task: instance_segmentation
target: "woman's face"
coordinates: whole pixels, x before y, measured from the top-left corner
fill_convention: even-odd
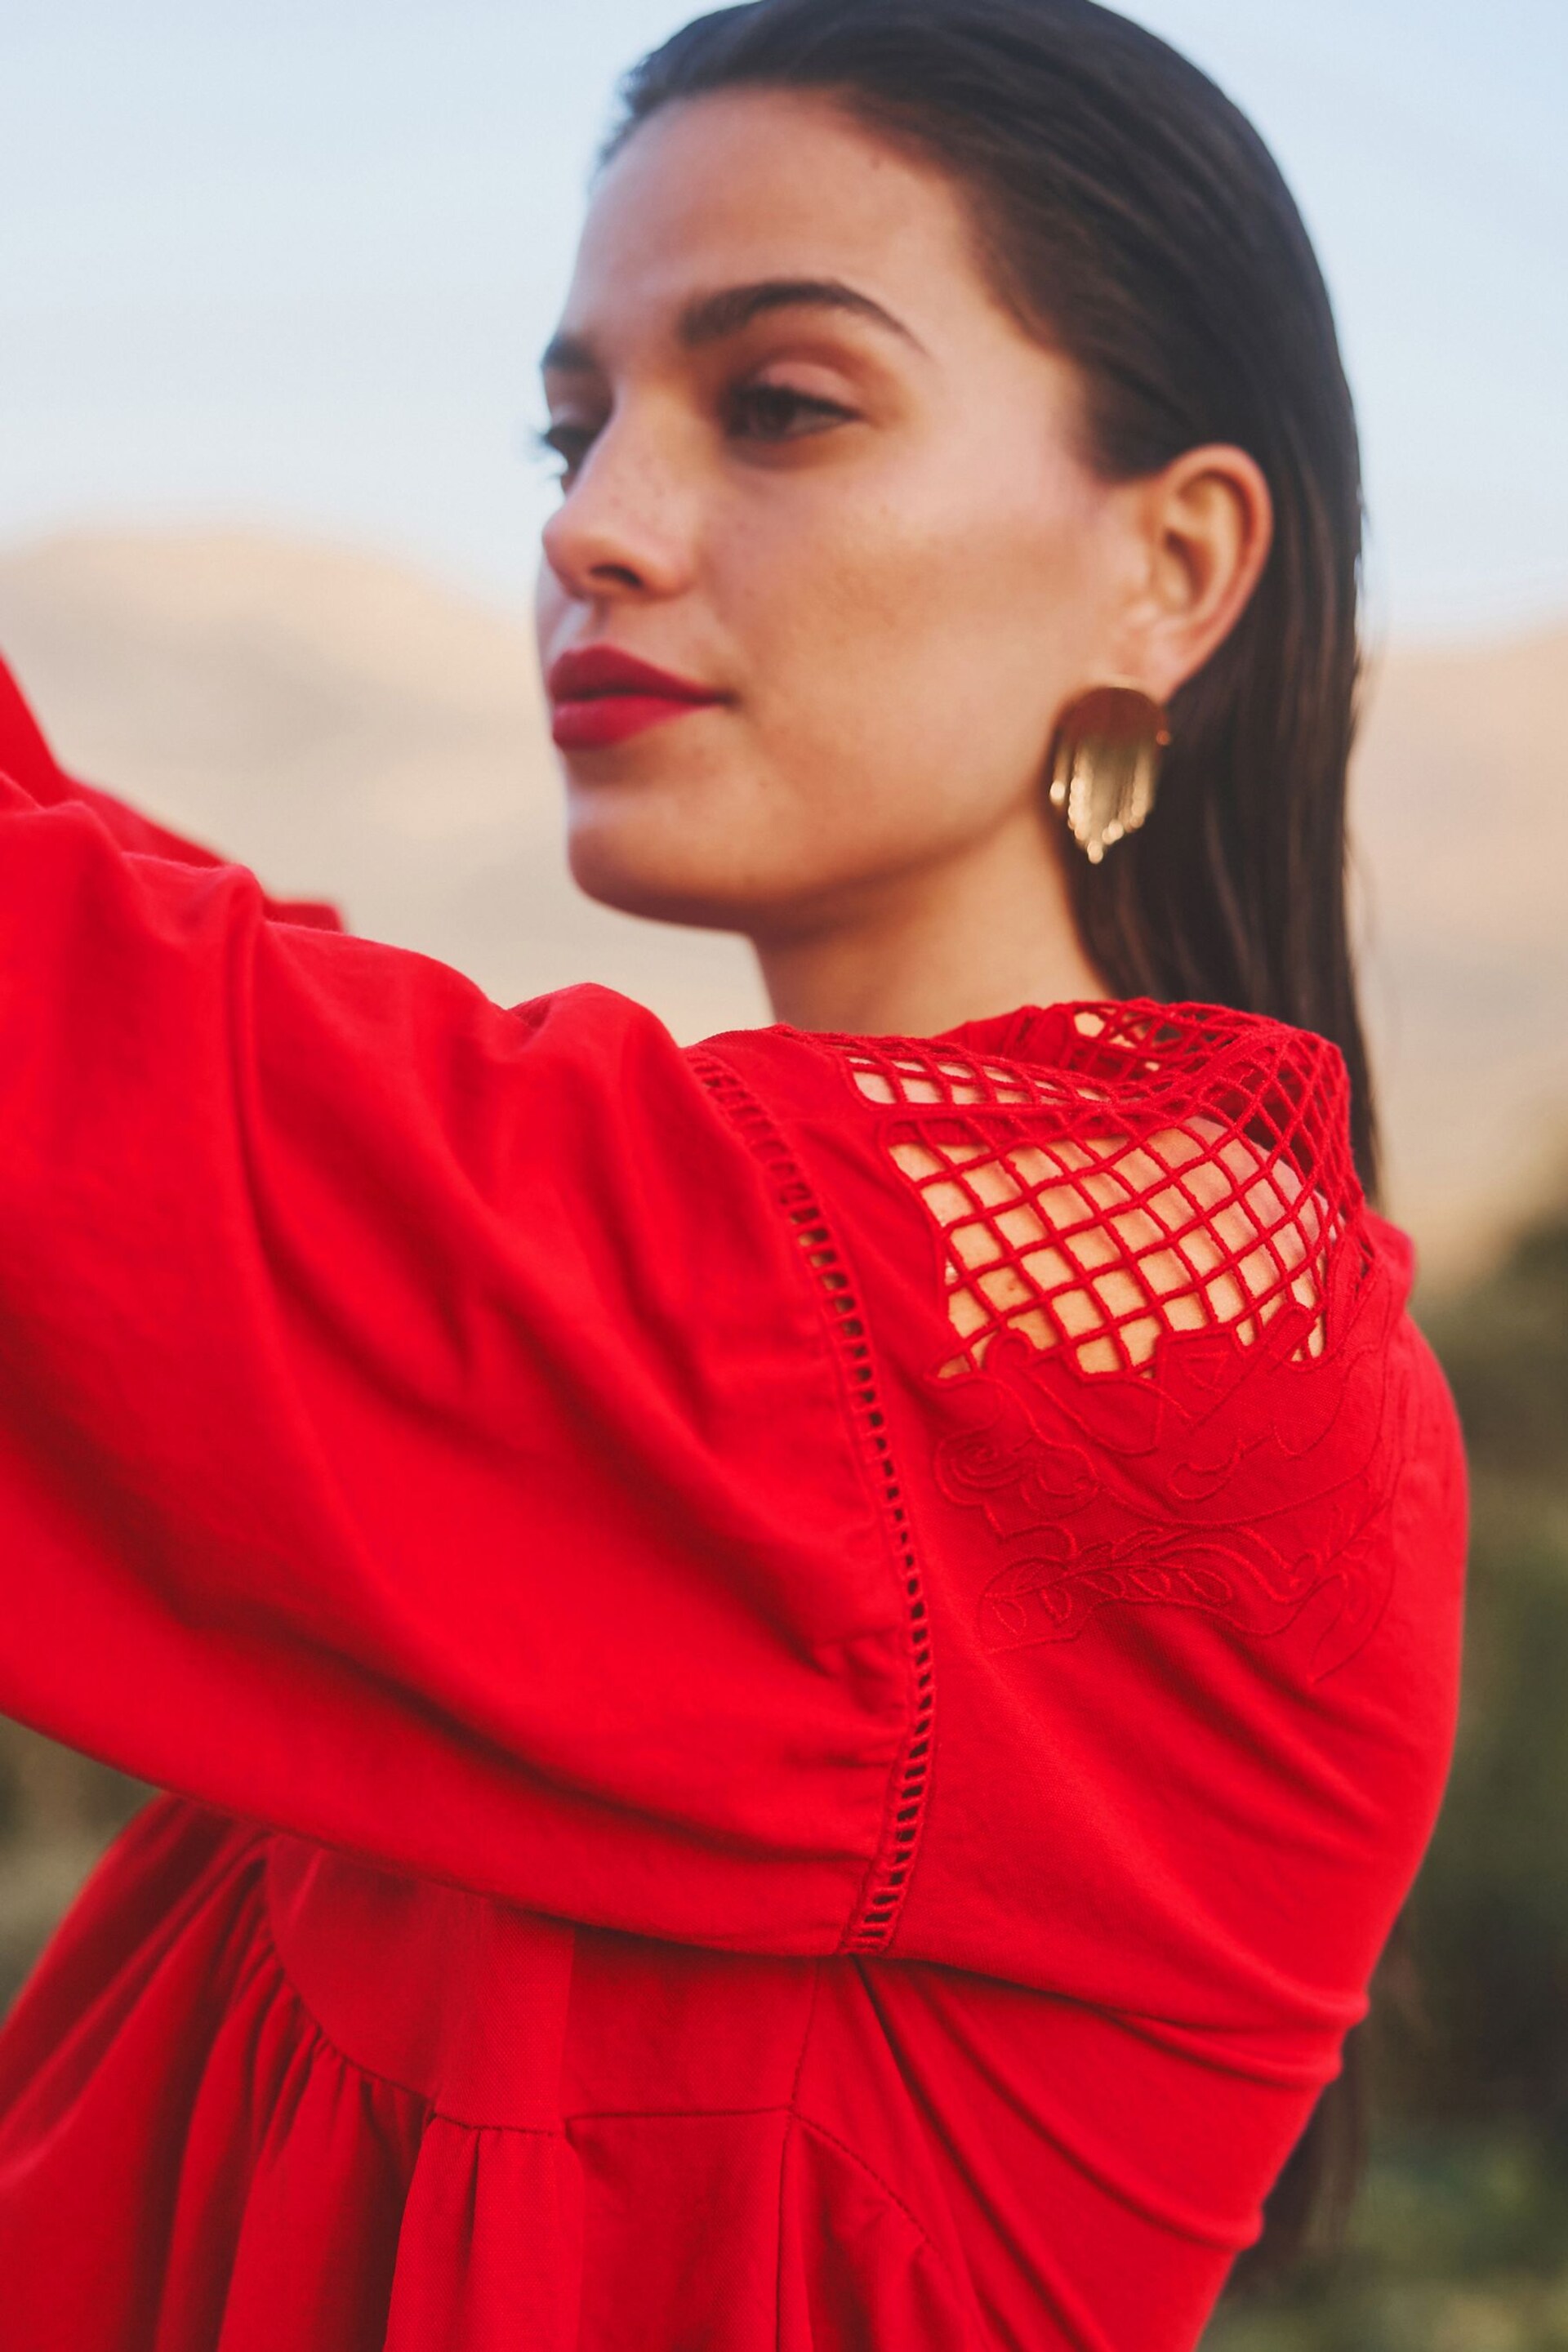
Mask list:
[[[1024,333],[986,287],[963,205],[942,174],[879,142],[826,99],[767,92],[718,95],[668,108],[636,133],[596,186],[561,327],[544,367],[552,439],[564,463],[563,503],[545,530],[537,619],[566,776],[572,869],[589,894],[626,909],[782,939],[808,936],[909,877],[930,877],[1008,829],[1045,824],[1040,776],[1060,709],[1115,667],[1137,545],[1110,521],[1116,493],[1085,461],[1075,372]],[[645,691],[605,654],[653,666],[705,699]]]

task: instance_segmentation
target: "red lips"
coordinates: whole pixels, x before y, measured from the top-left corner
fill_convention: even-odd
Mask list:
[[[556,746],[566,751],[590,750],[614,744],[653,725],[726,700],[722,693],[668,673],[607,646],[595,646],[565,652],[551,666],[547,684],[552,705],[552,736]]]

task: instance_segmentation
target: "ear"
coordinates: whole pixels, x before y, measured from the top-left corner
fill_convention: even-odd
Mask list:
[[[1239,447],[1215,444],[1190,450],[1160,472],[1124,486],[1138,556],[1138,583],[1121,617],[1121,673],[1163,703],[1205,664],[1239,620],[1265,567],[1274,530],[1272,501],[1266,479],[1257,462]]]

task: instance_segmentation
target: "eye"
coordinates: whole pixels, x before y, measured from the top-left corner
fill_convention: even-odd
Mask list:
[[[557,476],[563,485],[569,485],[580,467],[597,434],[597,427],[556,420],[534,436],[535,447],[541,456],[556,461]]]
[[[740,387],[730,394],[726,406],[725,426],[731,438],[777,445],[821,434],[839,424],[853,421],[856,412],[841,404],[807,394],[784,384],[756,383]]]

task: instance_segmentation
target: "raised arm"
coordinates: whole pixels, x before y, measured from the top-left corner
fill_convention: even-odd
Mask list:
[[[910,1698],[906,1607],[847,1433],[817,1297],[755,1170],[654,1019],[595,989],[502,1013],[451,971],[415,956],[270,920],[248,875],[123,851],[88,806],[43,807],[16,781],[0,782],[0,1706],[62,1738],[198,1799],[550,1911],[704,1941],[828,1950],[853,1929],[883,1829]]]

